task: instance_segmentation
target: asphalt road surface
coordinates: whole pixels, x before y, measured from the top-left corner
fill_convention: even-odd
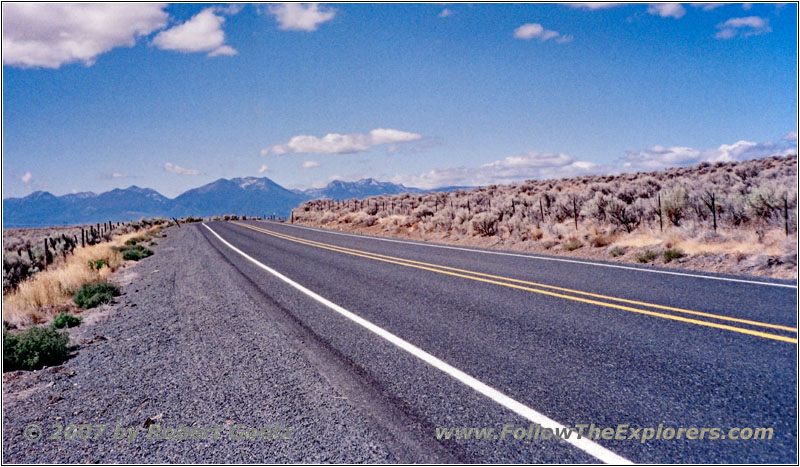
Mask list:
[[[460,461],[499,462],[618,462],[749,463],[797,461],[797,283],[695,273],[516,254],[508,254],[354,235],[268,222],[248,221],[194,226],[271,303],[276,303],[288,319],[313,337],[309,344],[330,353],[350,391],[369,395],[353,403],[383,422],[382,430],[417,439],[433,440]],[[596,429],[591,436],[558,441],[531,435],[535,426],[576,429],[583,425],[614,429],[614,438]],[[445,428],[494,428],[491,439],[438,439]],[[762,428],[771,429],[772,439],[731,439],[751,437]],[[650,427],[661,439],[641,439]]]
[[[796,283],[693,273],[374,238],[268,222],[248,221],[182,225],[157,239],[156,254],[122,271],[123,296],[97,313],[105,318],[70,330],[79,350],[65,364],[35,372],[10,372],[3,375],[3,462],[12,463],[238,462],[435,463],[625,463],[797,463],[797,358]],[[583,436],[558,441],[547,435],[585,425]],[[179,426],[205,429],[197,440],[180,437]]]

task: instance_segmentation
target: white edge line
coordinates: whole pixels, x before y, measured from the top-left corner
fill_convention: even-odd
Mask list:
[[[542,426],[561,430],[567,428],[557,422],[517,401],[421,349],[386,330],[330,301],[258,261],[232,245],[204,223],[203,225],[224,244],[260,268],[268,272],[289,285],[350,320],[437,369],[445,373],[474,390],[523,417]],[[601,461],[608,464],[632,464],[632,462],[586,438],[570,438],[565,441]]]
[[[517,257],[531,259],[571,263],[630,270],[644,272],[700,278],[715,280],[735,282],[797,289],[797,285],[774,283],[741,279],[730,278],[678,272],[649,269],[626,266],[568,259],[547,257],[541,256],[510,253],[498,251],[489,251],[437,244],[429,243],[407,241],[366,235],[360,235],[334,231],[327,229],[315,228],[290,224],[281,224],[279,225],[290,227],[309,230],[317,232],[366,239],[428,247],[448,249],[478,253]]]

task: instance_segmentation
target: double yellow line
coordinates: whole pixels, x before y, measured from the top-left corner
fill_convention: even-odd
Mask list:
[[[506,277],[407,259],[368,252],[310,240],[279,233],[252,225],[239,222],[232,222],[236,225],[288,241],[359,257],[438,273],[550,296],[580,302],[693,324],[726,330],[796,344],[797,329],[792,327],[749,320],[632,300]],[[737,326],[656,311],[651,309],[668,311],[681,314],[712,319],[725,322],[793,333],[796,337],[791,337]],[[629,305],[650,308],[650,310],[635,307]]]

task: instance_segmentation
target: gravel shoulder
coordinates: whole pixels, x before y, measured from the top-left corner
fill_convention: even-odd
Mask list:
[[[159,239],[156,255],[119,271],[114,279],[123,285],[123,295],[116,301],[87,316],[84,324],[71,332],[78,349],[74,357],[62,365],[33,372],[16,372],[3,374],[3,463],[132,463],[137,462],[224,463],[338,462],[345,463],[415,461],[433,460],[412,452],[413,440],[399,439],[351,397],[360,391],[344,369],[333,376],[324,362],[310,354],[298,340],[269,317],[282,310],[266,310],[247,290],[246,280],[201,235],[197,224],[167,230],[167,237]],[[25,429],[33,423],[41,428],[43,436],[34,442],[25,437]],[[86,440],[87,428],[73,432],[69,426],[92,426]]]

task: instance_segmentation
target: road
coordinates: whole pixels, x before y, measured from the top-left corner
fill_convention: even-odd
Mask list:
[[[466,462],[610,463],[732,463],[797,462],[797,283],[570,260],[389,240],[260,221],[214,222],[193,226],[262,294],[265,317],[303,331],[300,344],[319,353],[332,369],[331,381],[390,438],[396,436],[400,444],[424,446],[435,459]],[[544,427],[573,427],[584,424],[604,428],[627,424],[631,427],[719,428],[725,439],[587,439],[561,441],[537,439],[436,440],[437,427],[493,427],[499,434],[505,425],[528,428],[535,422]],[[734,440],[724,434],[733,428],[772,428],[770,440]]]

